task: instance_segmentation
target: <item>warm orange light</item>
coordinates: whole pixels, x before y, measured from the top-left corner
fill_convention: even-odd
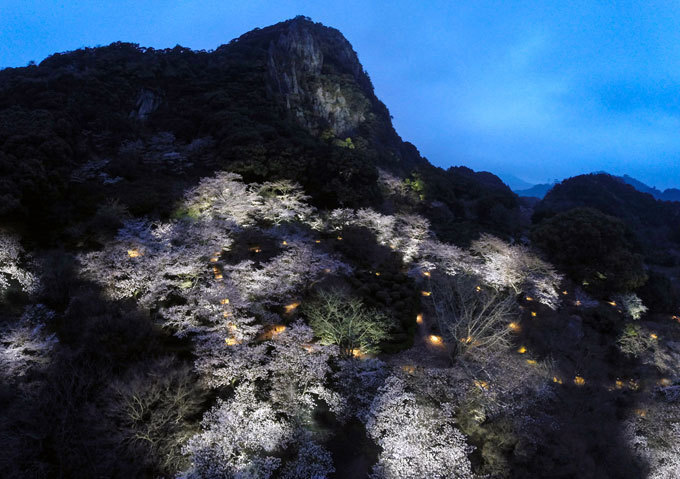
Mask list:
[[[578,386],[582,386],[585,385],[586,382],[584,378],[580,376],[577,375],[574,379],[574,384]]]
[[[666,378],[662,378],[658,380],[657,383],[660,386],[670,386],[672,383],[672,381]]]
[[[216,273],[215,275],[215,279],[220,280],[223,278],[223,275],[219,273]]]
[[[426,271],[422,273],[423,275],[424,276],[429,278],[430,276],[431,278],[431,273],[428,271]]]
[[[229,338],[225,338],[225,343],[229,346],[237,345],[238,343],[238,341],[236,339],[232,337],[227,337]]]
[[[642,417],[646,417],[646,411],[643,409],[637,409],[634,411],[637,416]]]
[[[583,303],[579,300],[577,300],[576,302],[575,300],[575,305],[577,306],[581,306],[582,304]]]
[[[616,389],[621,389],[625,386],[624,385],[623,381],[617,379],[615,382],[615,385]]]
[[[376,277],[377,276],[380,276],[382,274],[379,272],[375,272]]]
[[[461,343],[468,344],[472,343],[473,339],[471,336],[467,336],[466,338],[461,338],[460,341]]]
[[[284,306],[284,310],[286,314],[288,314],[292,313],[295,309],[299,307],[301,303],[299,302],[294,302],[290,304]]]
[[[227,298],[223,298],[225,299],[221,299],[220,302],[223,305],[229,304],[230,302],[231,301]]]
[[[608,304],[615,307],[618,304],[614,301],[610,301],[606,303]]]
[[[526,297],[526,301],[533,301],[533,298],[528,296]]]
[[[422,324],[423,322],[423,314],[421,313],[419,313],[416,318],[417,325],[418,324]]]
[[[655,340],[658,339],[658,335],[654,333],[651,333],[650,336],[650,338]]]
[[[129,257],[134,258],[141,256],[142,254],[139,250],[135,249],[126,250]]]
[[[249,251],[256,253],[260,253],[262,251],[260,247],[259,246],[249,247]]]
[[[356,348],[351,350],[351,355],[354,357],[358,358],[362,358],[365,356],[361,350],[359,349],[361,348]]]
[[[282,245],[284,246],[288,245],[287,241],[283,240],[285,241],[282,241]]]
[[[527,364],[532,365],[536,365],[537,363],[537,361],[532,359],[528,359],[526,360]]]
[[[555,376],[553,376],[553,382],[557,384],[563,384],[563,382],[559,377]]]
[[[403,371],[411,375],[415,373],[415,366],[411,365],[405,365],[401,366],[401,368]]]
[[[210,260],[210,262],[214,262],[212,263],[218,262],[219,258],[217,257],[212,257]]]
[[[508,326],[509,329],[514,332],[518,332],[521,331],[521,327],[518,323],[514,322],[510,322]]]
[[[537,317],[537,313],[535,312],[531,312],[531,316],[533,317]]]
[[[343,239],[342,236],[337,236],[337,240],[340,241],[344,240]]]
[[[526,347],[524,346],[522,346],[516,351],[520,354],[525,354],[527,351]]]
[[[422,296],[428,297],[431,296],[431,292],[429,291],[421,291]]]
[[[480,286],[476,286],[476,288],[475,288],[477,292],[481,292],[481,288]]]
[[[474,383],[475,386],[482,390],[488,390],[488,384],[486,381],[480,380],[475,380]]]
[[[319,244],[320,242],[321,244],[321,240],[315,240],[315,243]]]
[[[568,291],[565,290],[563,291],[562,292],[563,295],[568,295]]]
[[[223,312],[223,314],[222,314],[224,318],[228,318],[232,316],[233,315],[229,312]]]
[[[429,338],[430,343],[431,343],[434,345],[439,345],[443,344],[443,341],[441,337],[436,335],[430,335]]]
[[[308,352],[313,352],[315,349],[313,345],[309,344],[305,344],[301,346],[304,349]]]

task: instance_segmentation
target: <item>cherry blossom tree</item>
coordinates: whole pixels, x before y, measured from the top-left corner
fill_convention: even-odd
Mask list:
[[[37,278],[30,272],[21,266],[26,260],[24,251],[17,236],[6,232],[0,231],[0,295],[4,293],[10,285],[10,281],[16,281],[23,291],[30,293],[35,291],[38,285]]]
[[[40,367],[48,363],[50,355],[58,341],[55,335],[48,332],[48,325],[54,317],[54,313],[42,304],[27,306],[19,320],[3,324],[0,328],[0,377],[4,381],[9,382],[14,381],[25,375],[33,368]]]
[[[446,403],[434,405],[408,391],[404,380],[396,376],[390,376],[386,381],[372,405],[366,426],[368,434],[382,449],[377,463],[374,467],[371,477],[375,479],[420,479],[425,477],[434,479],[469,478],[473,477],[468,454],[473,450],[466,442],[464,435],[454,427],[454,414],[451,405]]]
[[[270,404],[257,398],[254,382],[247,382],[238,386],[232,399],[226,401],[218,400],[217,405],[206,414],[202,422],[203,431],[189,440],[183,451],[192,457],[192,468],[181,476],[187,479],[214,478],[268,479],[281,466],[281,459],[275,456],[294,440],[294,426],[287,420],[278,416]]]
[[[472,244],[471,250],[485,260],[480,269],[481,275],[488,284],[502,288],[510,288],[517,293],[523,291],[554,310],[560,301],[557,289],[563,278],[555,271],[553,267],[539,258],[525,247],[520,245],[510,245],[493,236],[484,234]]]

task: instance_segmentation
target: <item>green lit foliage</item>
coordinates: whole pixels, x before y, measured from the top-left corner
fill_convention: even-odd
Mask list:
[[[655,340],[648,331],[637,324],[628,323],[625,327],[617,342],[620,349],[623,353],[630,355],[634,357],[639,357],[639,356],[653,347]]]
[[[381,341],[386,340],[389,336],[389,325],[383,314],[377,311],[366,308],[360,300],[346,296],[338,291],[320,291],[316,300],[305,306],[303,311],[316,335],[320,337],[323,344],[334,344],[340,347],[343,354],[348,357],[360,354],[369,354],[377,352]]]

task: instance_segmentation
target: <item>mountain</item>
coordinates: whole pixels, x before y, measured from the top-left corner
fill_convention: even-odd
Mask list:
[[[528,189],[518,190],[513,190],[517,195],[521,197],[533,197],[541,199],[553,188],[554,184],[537,184]]]
[[[507,173],[504,173],[497,175],[502,179],[504,183],[510,187],[510,189],[514,191],[519,190],[527,189],[533,186],[532,184],[514,175]]]
[[[623,175],[620,179],[626,183],[632,186],[640,192],[651,194],[656,199],[664,201],[680,201],[680,189],[672,188],[662,191],[654,187],[651,187],[636,179],[628,175]]]
[[[676,263],[680,260],[674,251],[680,243],[680,203],[659,201],[650,194],[641,192],[620,178],[607,174],[601,173],[576,176],[563,181],[552,188],[541,202],[537,204],[534,213],[534,222],[538,223],[559,213],[576,208],[593,208],[606,214],[621,219],[635,233],[640,244],[644,245],[649,259],[653,257],[658,261]]]
[[[92,228],[92,219],[103,203],[114,201],[136,214],[170,215],[182,191],[210,172],[225,169],[241,174],[246,181],[293,179],[302,185],[316,207],[382,205],[379,170],[409,181],[411,193],[426,200],[417,205],[428,217],[437,218],[441,234],[465,243],[483,230],[506,236],[517,231],[518,204],[515,195],[499,181],[491,181],[465,168],[436,169],[394,131],[387,108],[375,95],[372,85],[349,42],[336,30],[300,17],[261,29],[256,29],[212,51],[193,51],[182,47],[160,50],[124,43],[52,55],[38,65],[0,71],[0,220],[30,230],[30,237],[43,241],[83,241],[72,237]],[[484,206],[493,201],[494,210]]]

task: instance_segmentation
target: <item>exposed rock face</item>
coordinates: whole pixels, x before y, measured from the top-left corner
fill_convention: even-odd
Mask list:
[[[275,94],[281,96],[287,108],[301,125],[315,135],[329,129],[336,137],[349,136],[368,116],[371,109],[369,98],[373,96],[372,86],[349,42],[337,31],[300,18],[287,23],[284,31],[270,42],[267,61],[269,89]]]
[[[140,93],[136,102],[137,111],[131,112],[130,116],[142,120],[144,120],[160,106],[161,101],[160,97],[150,90],[143,89]]]

